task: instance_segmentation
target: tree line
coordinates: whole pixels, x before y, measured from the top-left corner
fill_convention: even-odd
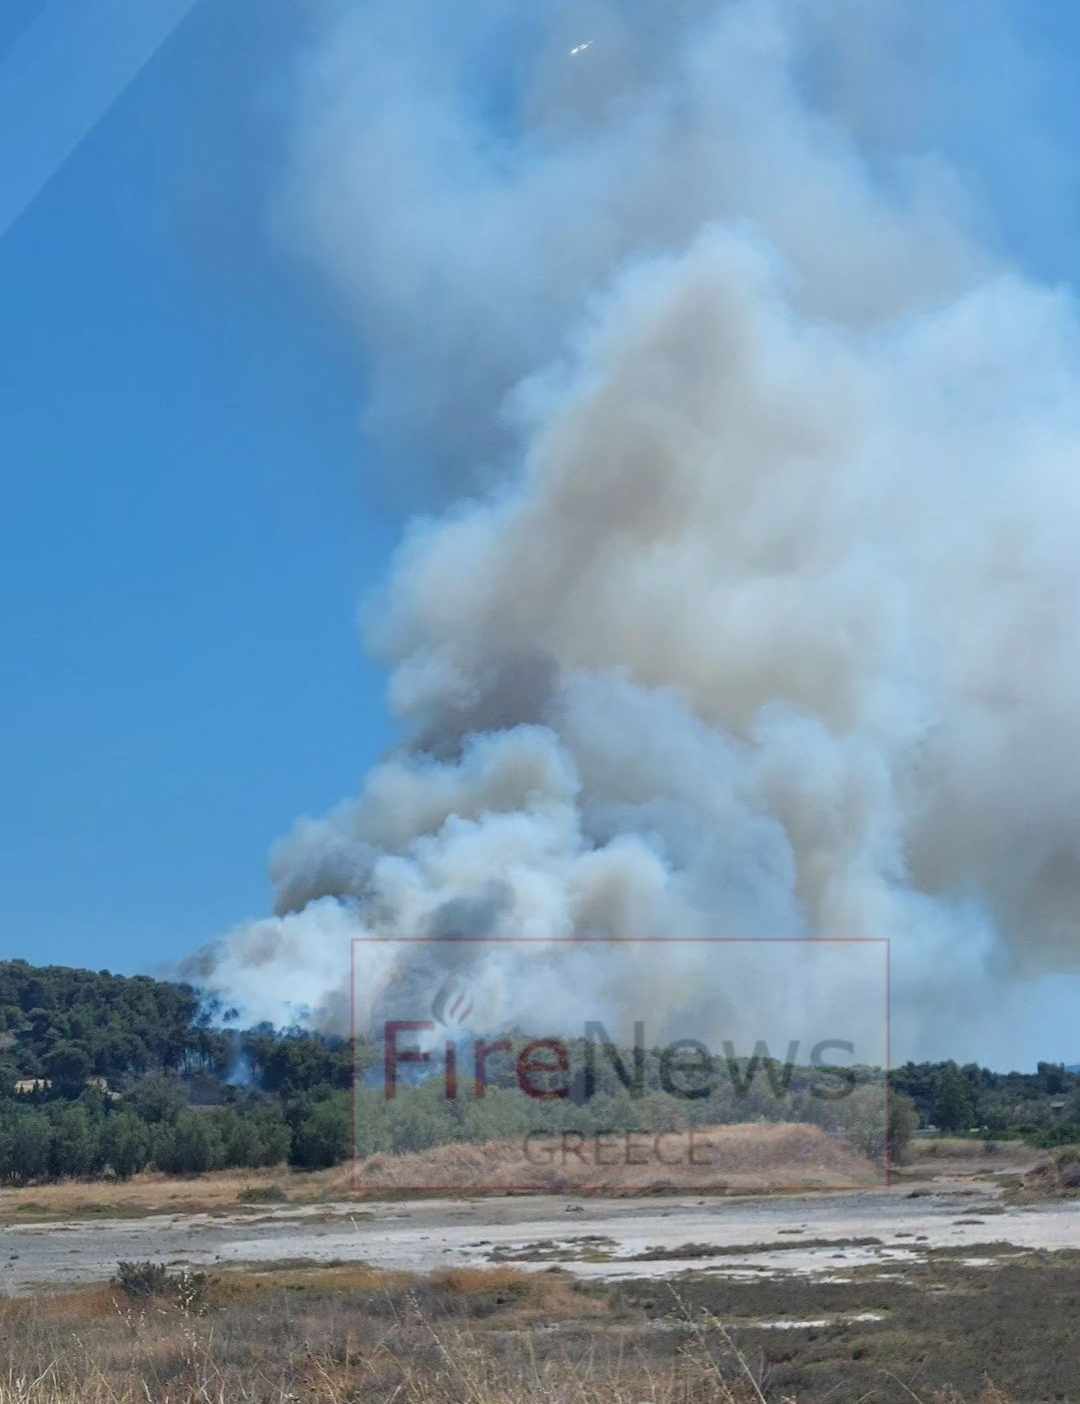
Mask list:
[[[71,1178],[99,1178],[107,1174],[123,1180],[148,1168],[176,1175],[196,1175],[219,1169],[268,1167],[287,1162],[298,1168],[317,1169],[339,1164],[349,1153],[350,1102],[347,1093],[332,1093],[310,1098],[251,1098],[238,1105],[195,1109],[186,1103],[182,1086],[167,1078],[160,1087],[151,1079],[121,1104],[111,1103],[93,1089],[74,1100],[55,1099],[29,1106],[20,1099],[0,1105],[0,1183],[17,1185]]]
[[[579,1071],[567,1096],[544,1102],[520,1094],[515,1059],[527,1036],[488,1060],[486,1095],[447,1098],[441,1077],[406,1076],[393,1099],[387,1099],[379,1075],[385,1051],[378,1043],[318,1036],[304,1029],[237,1028],[234,1012],[206,1003],[192,985],[10,961],[0,963],[0,1183],[18,1184],[68,1177],[129,1176],[147,1168],[178,1174],[278,1164],[314,1169],[337,1165],[354,1150],[359,1154],[421,1150],[447,1142],[498,1139],[535,1131],[649,1131],[748,1121],[808,1121],[844,1137],[867,1156],[899,1155],[918,1122],[948,1131],[1025,1135],[1048,1144],[1080,1139],[1080,1077],[1062,1065],[1041,1063],[1034,1074],[998,1073],[972,1065],[909,1063],[890,1074],[892,1117],[885,1119],[885,1074],[875,1069],[850,1070],[850,1087],[828,1069],[781,1066],[769,1057],[744,1057],[699,1095],[671,1095],[661,1051],[644,1054],[639,1086],[627,1086],[634,1055],[630,1049],[599,1060],[593,1087],[583,1088]],[[571,1047],[573,1067],[581,1070],[586,1049]]]
[[[366,1055],[347,1040],[320,1037],[302,1029],[234,1028],[232,1012],[208,1002],[191,985],[61,967],[37,967],[19,960],[0,962],[0,1183],[17,1184],[108,1173],[124,1179],[147,1168],[178,1174],[289,1163],[308,1169],[338,1164],[350,1153],[351,1089],[355,1058],[363,1065]]]
[[[912,1100],[923,1125],[952,1133],[973,1133],[989,1139],[1016,1137],[1044,1146],[1080,1143],[1080,1078],[1076,1070],[1061,1063],[1039,1061],[1034,1073],[997,1072],[972,1063],[960,1065],[953,1061],[908,1063],[890,1073],[891,1086]]]

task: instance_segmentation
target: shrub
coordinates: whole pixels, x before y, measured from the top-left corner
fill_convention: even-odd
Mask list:
[[[125,1180],[147,1167],[150,1153],[150,1134],[145,1123],[128,1110],[109,1116],[103,1139],[106,1159],[118,1179]]]
[[[0,1126],[0,1178],[10,1183],[23,1184],[48,1177],[51,1130],[49,1120],[43,1112],[36,1110],[18,1111],[5,1126]]]
[[[888,1121],[888,1148],[891,1161],[895,1164],[903,1163],[906,1158],[912,1137],[919,1124],[919,1116],[914,1101],[904,1094],[894,1092],[890,1099]]]
[[[202,1315],[208,1308],[208,1294],[212,1280],[207,1273],[186,1271],[170,1276],[165,1265],[148,1260],[132,1262],[119,1261],[116,1275],[112,1280],[132,1301],[147,1301],[153,1299],[164,1299],[174,1302],[185,1314]]]
[[[218,1130],[207,1117],[191,1111],[185,1111],[180,1113],[173,1127],[163,1129],[158,1139],[154,1154],[155,1163],[160,1170],[174,1174],[199,1174],[220,1167],[224,1160],[224,1152]]]
[[[80,1103],[54,1105],[51,1109],[51,1137],[48,1168],[50,1178],[57,1179],[66,1176],[83,1176],[98,1173],[103,1168],[102,1143],[100,1119],[95,1120]]]
[[[237,1198],[239,1203],[251,1204],[288,1202],[289,1196],[281,1186],[275,1185],[258,1185],[244,1187]]]
[[[316,1104],[302,1122],[293,1138],[293,1144],[289,1159],[293,1166],[309,1170],[329,1168],[345,1159],[349,1151],[350,1108],[346,1098],[336,1096]]]
[[[169,1275],[165,1265],[146,1260],[133,1262],[125,1261],[118,1262],[118,1271],[113,1281],[130,1299],[142,1299],[163,1296],[169,1291]]]

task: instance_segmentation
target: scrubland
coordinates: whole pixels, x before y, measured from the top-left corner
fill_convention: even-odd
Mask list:
[[[739,1404],[922,1400],[929,1404],[1075,1397],[1075,1353],[1066,1306],[1080,1289],[1080,1263],[1013,1261],[981,1276],[943,1257],[922,1291],[892,1287],[869,1278],[828,1285],[796,1280],[733,1283],[701,1272],[669,1283],[636,1281],[585,1287],[560,1270],[528,1274],[506,1267],[455,1270],[424,1276],[383,1272],[365,1266],[291,1267],[190,1279],[191,1289],[164,1297],[130,1298],[115,1284],[0,1305],[0,1404],[283,1404],[287,1401],[365,1404]]]
[[[1080,1351],[1073,1326],[1080,1293],[1080,1252],[1026,1248],[1008,1241],[1004,1208],[961,1243],[927,1247],[904,1263],[881,1256],[872,1265],[838,1239],[833,1256],[846,1261],[815,1272],[727,1269],[734,1249],[674,1253],[702,1260],[669,1276],[646,1276],[660,1252],[640,1253],[607,1279],[573,1276],[565,1265],[498,1263],[431,1272],[386,1270],[361,1262],[285,1262],[216,1267],[207,1273],[173,1264],[169,1290],[136,1295],[115,1282],[0,1301],[0,1404],[517,1404],[902,1404],[999,1404],[1080,1399]],[[306,1176],[282,1170],[207,1175],[189,1183],[154,1174],[111,1186],[67,1184],[0,1195],[0,1216],[7,1225],[57,1218],[82,1214],[233,1213],[244,1205],[317,1203],[348,1197],[349,1177],[340,1168]],[[804,1183],[809,1175],[877,1175],[842,1142],[807,1127],[757,1126],[718,1129],[727,1176]],[[438,1165],[466,1179],[474,1146],[457,1146],[365,1169],[401,1186]],[[1021,1181],[1031,1196],[1072,1195],[1076,1160],[1069,1151],[1045,1158]],[[938,1172],[950,1186],[967,1172],[958,1144],[916,1161],[944,1160]],[[885,1200],[923,1215],[926,1191],[914,1198],[900,1185]],[[953,1189],[942,1214],[951,1221],[968,1190]],[[737,1201],[722,1213],[741,1222],[750,1211]],[[582,1185],[600,1168],[585,1156]],[[1004,1157],[967,1142],[987,1162]],[[809,1232],[790,1254],[813,1246]],[[802,1204],[838,1202],[811,1194]],[[872,1183],[865,1199],[882,1203]]]

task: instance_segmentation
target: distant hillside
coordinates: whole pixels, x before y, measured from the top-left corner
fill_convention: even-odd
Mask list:
[[[118,1081],[150,1072],[179,1071],[191,1057],[205,1058],[211,1051],[206,1038],[208,1020],[199,1020],[200,997],[190,986],[160,981],[144,976],[128,977],[57,966],[35,967],[22,960],[0,961],[0,1076],[3,1080],[47,1078],[66,1085],[81,1086],[90,1075]]]
[[[198,991],[188,984],[57,966],[36,967],[23,960],[0,961],[0,1093],[20,1082],[42,1079],[56,1095],[79,1095],[90,1079],[104,1079],[110,1088],[121,1091],[154,1074],[180,1078],[209,1101],[221,1100],[222,1088],[235,1081],[280,1094],[309,1090],[318,1085],[348,1087],[351,1075],[351,1052],[339,1039],[336,1043],[297,1029],[275,1030],[265,1025],[241,1031],[216,1024],[214,1007],[203,1004]]]
[[[38,967],[16,960],[0,962],[0,1185],[107,1174],[123,1179],[148,1166],[171,1173],[191,1174],[218,1168],[254,1168],[286,1159],[302,1168],[334,1165],[347,1155],[353,1058],[351,1045],[298,1030],[232,1029],[215,1022],[216,1011],[188,984],[61,967]]]

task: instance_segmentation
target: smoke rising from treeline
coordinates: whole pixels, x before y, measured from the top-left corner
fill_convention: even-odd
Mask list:
[[[271,856],[279,913],[233,933],[202,961],[206,982],[270,1016],[299,1001],[331,1025],[345,1018],[344,948],[352,935],[876,936],[893,940],[899,1055],[1026,1051],[1031,979],[1076,969],[1080,858],[1075,757],[1079,741],[1080,340],[1073,295],[1029,278],[1004,255],[975,183],[917,130],[911,150],[882,113],[920,100],[889,48],[904,31],[903,7],[759,1],[553,5],[525,20],[490,2],[451,14],[401,0],[343,14],[306,65],[293,169],[278,221],[283,234],[321,266],[353,314],[370,356],[363,426],[369,449],[433,509],[408,529],[383,594],[366,607],[366,642],[389,667],[391,703],[410,740],[331,815],[302,820]],[[493,1019],[575,1002],[686,1011],[698,1025],[734,1010],[706,989],[702,950],[603,964],[591,950],[561,947],[540,958],[485,958]],[[812,982],[768,999],[850,1010],[860,982],[829,961]],[[395,964],[389,947],[371,947],[372,1009]]]

